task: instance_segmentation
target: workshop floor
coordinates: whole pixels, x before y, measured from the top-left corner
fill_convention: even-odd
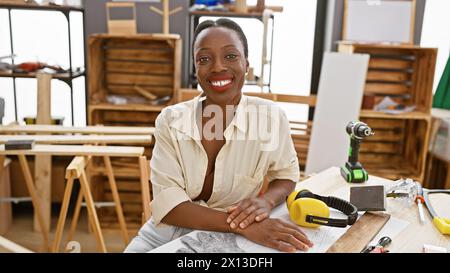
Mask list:
[[[33,214],[31,208],[23,209],[14,209],[13,214],[13,223],[11,227],[4,237],[34,252],[42,252],[42,236],[40,232],[33,231]],[[82,253],[87,253],[98,252],[94,234],[88,231],[87,218],[86,212],[82,211],[78,228],[74,236],[73,241],[79,242]],[[125,245],[119,229],[104,229],[103,227],[102,231],[107,250],[111,253],[123,252]],[[52,219],[52,229],[49,235],[52,243],[54,236],[58,218],[56,214]],[[70,221],[72,219],[68,219],[65,226],[65,230],[60,250],[61,252],[65,252],[62,246],[67,243],[65,238],[69,229]],[[137,230],[129,230],[129,236],[130,240],[137,234]],[[0,253],[5,252],[0,247]]]

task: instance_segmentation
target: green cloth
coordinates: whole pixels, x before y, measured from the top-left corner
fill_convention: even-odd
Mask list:
[[[438,108],[449,109],[450,111],[450,56],[445,67],[445,68],[440,81],[437,88],[436,92],[434,96],[433,105],[434,108]]]

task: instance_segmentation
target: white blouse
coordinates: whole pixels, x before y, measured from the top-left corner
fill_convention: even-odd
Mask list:
[[[229,207],[243,199],[257,196],[262,187],[265,175],[271,181],[278,179],[286,179],[297,182],[300,175],[298,160],[290,133],[289,123],[283,110],[272,101],[243,95],[236,109],[233,119],[224,132],[225,144],[218,153],[215,163],[213,191],[208,201],[197,201],[195,203],[225,212]],[[197,197],[202,190],[208,163],[207,155],[201,143],[200,125],[204,96],[200,95],[192,100],[167,107],[161,112],[156,121],[155,137],[156,141],[150,164],[151,172],[151,181],[153,189],[152,214],[155,225],[162,225],[161,220],[175,207],[184,201],[191,201]]]

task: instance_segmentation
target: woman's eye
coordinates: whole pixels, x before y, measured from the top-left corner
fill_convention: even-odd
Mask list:
[[[209,61],[209,57],[201,57],[198,59],[198,63],[199,62],[202,64],[204,64],[208,62]]]
[[[233,60],[231,59],[236,59],[237,57],[237,55],[235,54],[228,54],[227,56],[226,54],[226,59]]]

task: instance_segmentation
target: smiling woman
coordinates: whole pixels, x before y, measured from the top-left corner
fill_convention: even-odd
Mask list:
[[[248,70],[249,65],[248,58],[248,47],[247,40],[240,27],[235,23],[227,19],[220,19],[216,21],[206,21],[199,25],[194,34],[193,45],[195,60],[195,65],[200,86],[207,96],[214,102],[218,104],[237,104],[232,101],[239,100],[244,82],[245,78],[245,74]]]
[[[293,189],[299,178],[299,165],[290,133],[289,123],[283,111],[272,101],[242,95],[245,74],[249,66],[247,40],[239,25],[227,19],[220,19],[216,21],[206,21],[200,24],[195,33],[193,52],[197,74],[203,93],[192,100],[165,108],[156,120],[155,144],[150,165],[154,198],[152,202],[153,217],[144,225],[125,251],[130,252],[147,252],[195,229],[239,234],[254,242],[283,251],[306,250],[313,245],[297,225],[278,219],[270,219],[270,212],[276,206],[282,203]],[[267,192],[261,192],[265,176],[269,182]]]

